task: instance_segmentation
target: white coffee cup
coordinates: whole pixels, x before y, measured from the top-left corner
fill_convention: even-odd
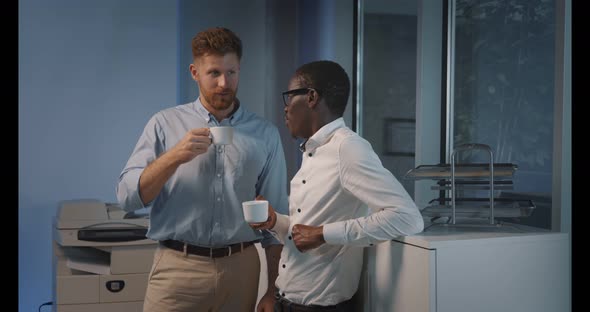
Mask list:
[[[242,203],[244,218],[248,223],[254,223],[265,222],[268,218],[268,200],[253,200],[251,201],[247,201]]]
[[[213,144],[218,145],[227,145],[232,143],[233,137],[233,127],[227,126],[219,126],[215,127],[210,127],[209,129]]]

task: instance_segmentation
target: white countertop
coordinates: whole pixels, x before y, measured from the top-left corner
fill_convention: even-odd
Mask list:
[[[516,243],[520,242],[544,240],[557,240],[567,238],[569,233],[553,232],[545,229],[509,223],[503,223],[499,225],[481,224],[451,224],[439,223],[435,224],[429,223],[425,223],[425,230],[418,234],[392,240],[394,241],[401,242],[428,249],[435,249],[441,247],[487,243],[508,243],[512,242]]]

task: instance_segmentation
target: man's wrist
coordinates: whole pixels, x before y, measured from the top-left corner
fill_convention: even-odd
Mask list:
[[[268,296],[272,298],[275,298],[275,296],[278,292],[278,288],[277,287],[273,285],[268,287],[266,293],[265,291],[265,296]]]
[[[273,211],[270,217],[271,225],[270,223],[270,227],[271,231],[276,225],[277,221],[277,216],[276,212]]]
[[[325,238],[324,240],[323,229],[323,225],[318,227],[318,231],[317,234],[322,244],[326,243]]]

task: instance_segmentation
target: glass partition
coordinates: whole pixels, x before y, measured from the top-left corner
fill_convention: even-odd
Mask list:
[[[415,153],[416,72],[417,8],[416,1],[365,0],[357,2],[357,50],[356,104],[354,130],[370,142],[386,168],[392,172],[410,194],[414,194],[414,183],[403,179],[404,174],[415,166]]]
[[[495,163],[512,163],[518,166],[514,180],[513,191],[503,193],[498,196],[521,196],[535,199],[536,209],[532,216],[520,222],[546,228],[551,228],[552,171],[555,69],[555,28],[555,0],[521,0],[501,1],[479,0],[450,0],[449,5],[451,15],[449,24],[454,26],[449,43],[454,61],[447,66],[452,69],[451,100],[448,104],[452,107],[449,123],[449,153],[455,147],[465,143],[479,143],[488,145],[492,148]],[[462,161],[479,162],[488,160],[478,158],[486,155],[465,153]]]
[[[535,200],[536,210],[533,215],[525,219],[512,221],[550,229],[552,221],[553,174],[555,145],[553,141],[556,127],[563,125],[554,125],[556,103],[556,70],[560,68],[556,62],[556,9],[558,0],[453,0],[427,1],[393,0],[356,0],[355,71],[353,97],[353,129],[370,141],[385,166],[393,173],[412,196],[422,187],[414,181],[402,178],[409,170],[423,164],[417,163],[424,155],[423,135],[427,135],[440,142],[440,163],[449,163],[454,147],[467,143],[476,143],[491,146],[495,163],[509,163],[517,166],[512,189],[496,190],[496,197],[522,197]],[[443,54],[435,56],[443,61],[441,77],[434,77],[423,67],[431,64],[432,55],[422,47],[433,30],[424,20],[440,7]],[[460,155],[457,162],[488,162],[486,153],[472,153],[468,151]],[[440,116],[440,134],[431,130],[432,118],[424,119],[425,111]],[[431,79],[439,79],[442,90],[434,89]],[[436,104],[431,98],[440,95],[440,101]],[[422,193],[420,189],[420,205],[424,205]],[[417,117],[417,106],[421,115]]]

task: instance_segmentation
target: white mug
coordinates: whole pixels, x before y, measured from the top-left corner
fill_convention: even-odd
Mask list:
[[[212,143],[216,145],[227,145],[232,143],[233,137],[233,127],[225,126],[218,126],[216,127],[212,127],[208,130],[210,130],[210,135],[212,139]]]
[[[253,200],[251,201],[247,201],[242,203],[244,218],[248,223],[256,223],[263,222],[267,221],[268,217],[268,200]]]

